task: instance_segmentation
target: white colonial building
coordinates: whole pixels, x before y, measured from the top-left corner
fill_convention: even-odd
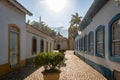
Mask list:
[[[75,54],[77,55],[87,63],[97,70],[110,80],[120,80],[120,6],[117,6],[117,2],[114,1],[116,0],[94,0],[93,4],[91,6],[85,16],[80,25],[79,29],[81,32],[82,33],[78,35],[76,32],[75,37],[75,43],[74,41],[75,49]]]
[[[37,53],[45,52],[49,52],[53,51],[53,46],[54,42],[53,44],[54,41],[51,37],[42,32],[41,32],[39,27],[32,26],[28,24],[26,24],[27,31],[26,32],[26,37],[27,35],[26,40],[26,46],[27,44],[26,48],[27,46],[26,53],[26,58],[29,59],[35,57]]]
[[[33,15],[27,10],[19,3],[15,0],[0,0],[0,76],[11,71],[15,71],[14,70],[19,68],[25,65],[26,53],[26,44],[25,46],[26,42],[26,14],[31,15],[29,16]]]

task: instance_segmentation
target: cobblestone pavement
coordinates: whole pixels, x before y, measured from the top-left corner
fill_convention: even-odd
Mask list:
[[[66,55],[65,54],[66,58],[66,62],[65,60],[66,66],[61,68],[62,71],[60,75],[60,80],[108,80],[105,77],[91,67],[85,63],[76,56],[74,55],[72,51],[68,51],[65,53]],[[42,73],[41,73],[43,70],[43,68],[35,69],[33,66],[33,64],[30,64],[22,68],[17,71],[11,73],[2,77],[1,79],[0,77],[0,80],[44,80],[43,77]]]

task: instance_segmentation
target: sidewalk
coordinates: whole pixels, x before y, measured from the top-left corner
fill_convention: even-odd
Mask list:
[[[60,80],[108,80],[98,72],[88,65],[81,60],[76,56],[74,55],[72,51],[68,51],[64,54],[67,54],[65,55],[67,59],[65,62],[66,63],[66,67],[62,67],[61,69],[62,71],[60,75]],[[1,80],[44,80],[43,77],[42,73],[41,73],[43,69],[44,68],[40,68],[36,70],[33,66],[33,64],[30,64],[26,66],[15,72],[13,72],[1,78],[0,79]]]

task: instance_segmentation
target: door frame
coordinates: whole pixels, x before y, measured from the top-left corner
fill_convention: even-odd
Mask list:
[[[8,24],[8,63],[11,68],[10,57],[10,31],[11,27],[13,27],[17,29],[19,33],[18,34],[18,66],[20,63],[20,35],[21,31],[19,27],[15,24]],[[17,67],[17,66],[16,65],[16,67]]]
[[[48,41],[46,41],[46,52],[48,52]]]

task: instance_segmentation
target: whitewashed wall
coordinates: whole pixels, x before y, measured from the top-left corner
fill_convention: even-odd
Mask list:
[[[83,56],[96,63],[101,64],[106,67],[110,68],[111,70],[115,69],[119,71],[120,71],[120,64],[117,63],[109,60],[108,55],[109,54],[108,51],[108,24],[111,19],[116,15],[119,13],[120,13],[120,7],[117,7],[115,2],[113,1],[115,0],[110,0],[98,13],[94,16],[93,21],[87,26],[88,27],[83,30],[81,35],[76,37],[75,41],[76,41],[80,38],[84,36],[85,34],[88,35],[90,31],[93,31],[94,33],[94,43],[95,41],[95,32],[96,28],[100,25],[104,25],[105,27],[105,58],[96,57],[95,54],[95,43],[94,46],[94,56],[85,54],[80,54],[80,52],[78,51],[76,51],[77,53]]]
[[[8,63],[8,24],[15,24],[21,29],[20,40],[21,38],[20,42],[21,40],[20,44],[21,42],[20,46],[21,45],[20,50],[21,54],[20,52],[20,60],[24,60],[25,59],[26,49],[26,44],[25,46],[26,42],[26,37],[25,33],[26,34],[25,19],[25,14],[19,11],[12,6],[8,5],[8,3],[7,3],[3,0],[1,1],[0,2],[0,65],[3,64]]]
[[[53,52],[53,41],[42,37],[32,33],[28,32],[26,32],[27,39],[26,40],[26,46],[27,44],[26,49],[26,56],[27,60],[29,58],[35,57],[36,55],[37,54],[33,55],[32,54],[32,39],[34,36],[37,40],[37,53],[40,53],[40,41],[43,40],[44,40],[44,53],[46,50],[46,42],[48,42],[48,51],[50,51],[50,43],[52,43],[52,44],[51,48]]]

